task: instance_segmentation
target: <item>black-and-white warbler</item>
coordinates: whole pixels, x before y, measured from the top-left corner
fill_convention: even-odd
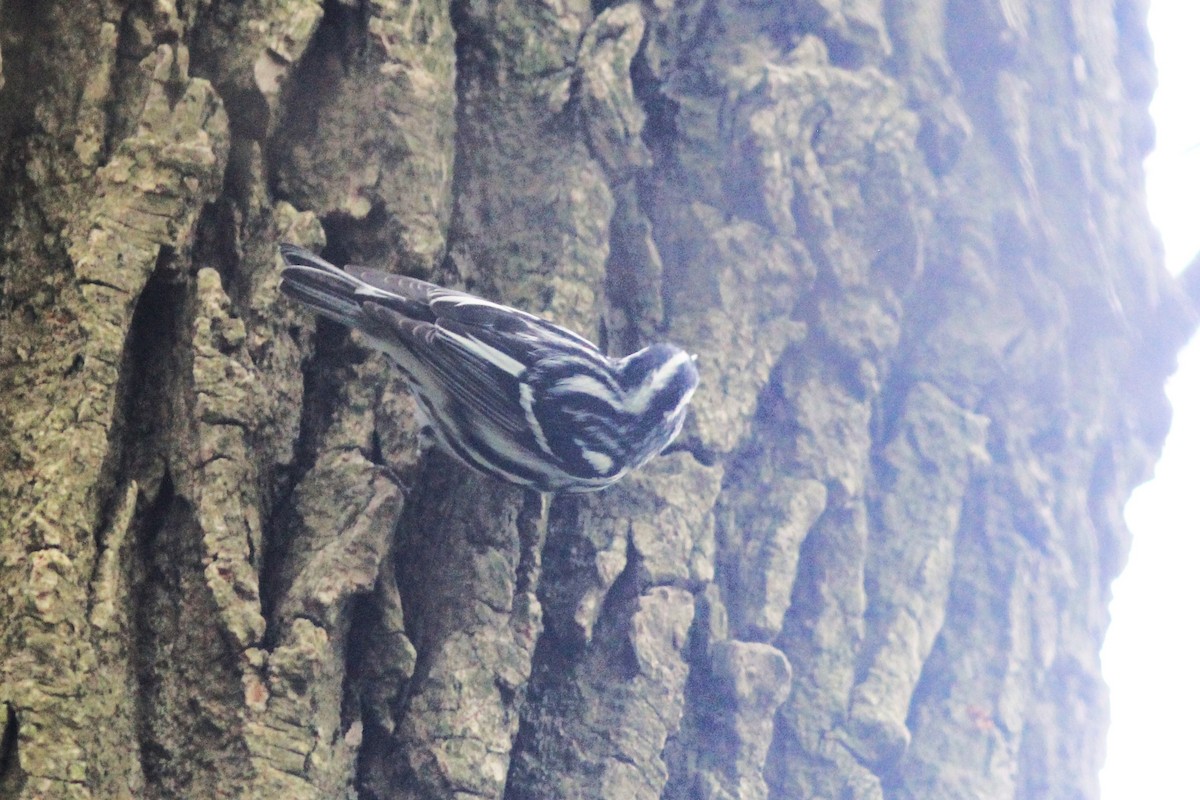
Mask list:
[[[620,359],[610,359],[588,340],[536,316],[470,295],[411,278],[353,266],[342,269],[300,247],[284,243],[280,249],[286,264],[281,291],[327,317],[362,331],[370,345],[388,355],[405,375],[419,410],[438,443],[466,465],[501,480],[545,492],[575,492],[602,489],[661,452],[679,433],[699,378],[693,356],[670,344],[656,344]]]

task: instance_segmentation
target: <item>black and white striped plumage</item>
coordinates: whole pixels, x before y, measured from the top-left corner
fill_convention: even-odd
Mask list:
[[[297,245],[280,246],[286,264],[281,291],[325,316],[362,331],[371,346],[387,354],[406,376],[422,415],[443,448],[470,467],[504,481],[546,492],[591,491],[610,485],[663,450],[678,435],[699,379],[693,357],[673,345],[657,344],[621,359],[610,359],[588,340],[538,317],[467,294],[406,277],[354,266],[341,269]]]

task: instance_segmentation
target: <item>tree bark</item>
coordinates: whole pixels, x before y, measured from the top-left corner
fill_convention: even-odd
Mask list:
[[[1197,318],[1200,278],[1170,279],[1145,209],[1141,161],[1154,139],[1146,108],[1154,81],[1143,1],[851,0],[622,2],[260,0],[248,2],[0,2],[0,798],[921,798],[1095,798],[1108,712],[1098,661],[1110,588],[1129,546],[1120,507],[1150,472],[1170,420],[1162,385]],[[280,240],[465,289],[553,318],[619,354],[665,339],[699,353],[702,383],[679,445],[621,484],[597,494],[544,498],[499,485],[419,447],[413,406],[398,375],[356,338],[278,298]]]

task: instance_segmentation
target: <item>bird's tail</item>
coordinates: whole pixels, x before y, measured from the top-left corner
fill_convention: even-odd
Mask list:
[[[280,245],[280,251],[287,266],[283,271],[280,289],[285,295],[303,303],[324,316],[352,327],[360,326],[363,312],[355,293],[362,286],[362,282],[336,266],[304,248],[285,243]]]

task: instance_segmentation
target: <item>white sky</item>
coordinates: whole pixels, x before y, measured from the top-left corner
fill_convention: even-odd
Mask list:
[[[1106,764],[1101,774],[1102,800],[1142,800],[1149,798],[1200,800],[1200,592],[1200,342],[1194,340],[1181,355],[1179,369],[1166,389],[1174,410],[1173,424],[1154,479],[1137,490],[1125,510],[1134,538],[1128,566],[1114,584],[1111,625],[1102,652],[1103,671],[1110,688],[1112,713]],[[1150,22],[1160,82],[1151,109],[1158,130],[1156,151],[1146,160],[1150,212],[1163,237],[1168,269],[1178,274],[1200,249],[1200,46],[1200,0],[1152,0]]]

